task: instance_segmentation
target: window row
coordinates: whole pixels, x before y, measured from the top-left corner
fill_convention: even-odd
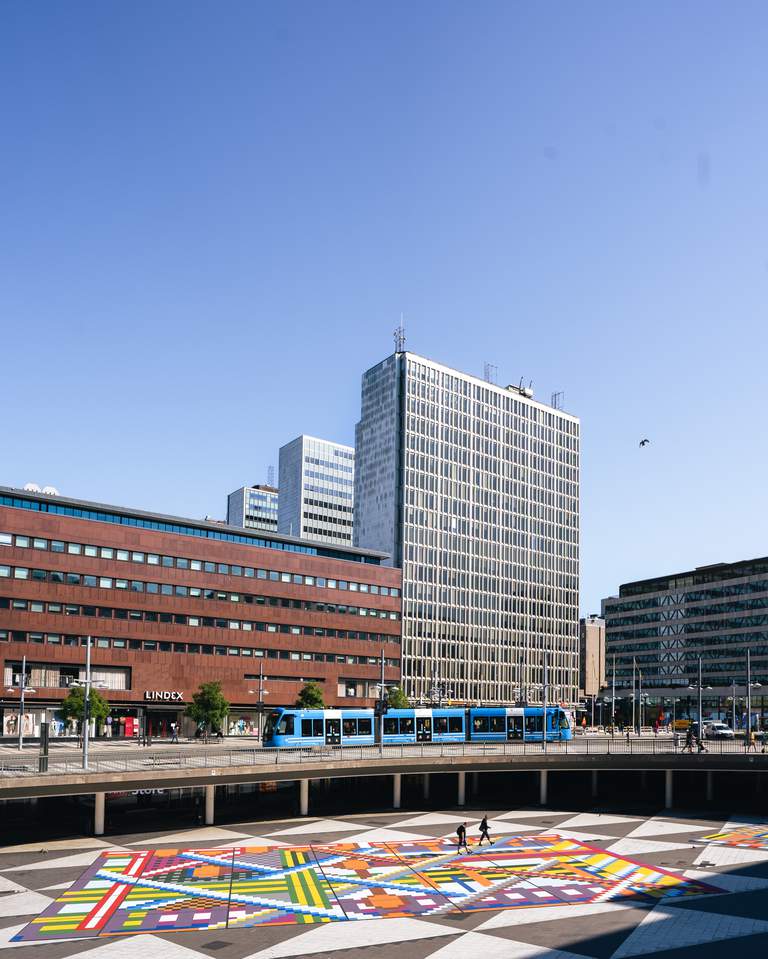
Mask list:
[[[0,546],[12,546],[76,555],[195,571],[257,579],[301,585],[396,597],[400,595],[399,588],[280,571],[255,568],[234,564],[220,563],[137,551],[54,540],[43,538],[0,532]]]
[[[99,649],[122,649],[160,652],[272,659],[295,661],[337,663],[356,665],[381,666],[381,658],[377,656],[366,656],[346,654],[311,652],[205,644],[135,639],[114,638],[93,636],[92,647]],[[0,630],[0,642],[17,642],[38,645],[67,646],[86,646],[87,637],[77,635],[10,630]],[[400,660],[385,658],[384,663],[386,667],[400,669]],[[245,680],[259,680],[259,675],[245,675]]]
[[[321,627],[245,621],[216,617],[205,617],[157,611],[104,607],[64,603],[48,603],[0,597],[0,610],[5,609],[24,612],[61,614],[69,616],[80,616],[160,623],[184,626],[301,635],[307,635],[377,642],[400,643],[400,636]]]
[[[235,593],[207,588],[157,583],[61,571],[0,565],[0,577],[103,589],[120,589],[133,592],[230,602],[299,609],[343,615],[355,615],[396,621],[400,619],[400,612],[310,601],[294,600],[284,597],[269,597],[250,594]]]

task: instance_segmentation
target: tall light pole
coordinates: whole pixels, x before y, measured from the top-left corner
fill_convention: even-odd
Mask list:
[[[615,714],[616,706],[615,708],[616,696],[616,656],[614,652],[613,656],[612,671],[612,688],[611,711],[611,736],[613,739],[615,732]]]
[[[732,679],[732,728],[735,734],[736,728],[736,686],[735,679]]]
[[[90,728],[90,694],[92,688],[106,688],[107,684],[102,682],[93,682],[91,678],[91,642],[92,638],[89,634],[86,639],[86,677],[84,682],[79,680],[74,680],[70,685],[85,688],[84,700],[83,721],[83,747],[82,768],[88,770]]]
[[[747,744],[751,738],[751,725],[752,721],[751,712],[751,688],[760,688],[761,684],[757,682],[752,683],[751,676],[751,651],[748,647],[746,655],[747,657]]]
[[[632,728],[634,732],[636,729],[636,657],[633,656],[632,690]]]
[[[258,740],[263,743],[263,729],[264,699],[264,695],[270,695],[268,691],[264,690],[264,681],[263,662],[260,662],[259,682],[258,691],[249,690],[250,695],[256,693],[258,697],[256,705],[258,718]]]
[[[18,747],[19,751],[23,751],[23,727],[25,711],[25,693],[35,694],[36,690],[27,685],[26,658],[24,654],[22,662],[22,666],[19,684],[20,697],[19,704],[18,731]],[[10,693],[14,691],[14,687],[10,686],[7,691]]]

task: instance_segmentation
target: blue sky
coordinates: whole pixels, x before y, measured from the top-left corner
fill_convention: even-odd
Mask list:
[[[766,315],[768,300],[768,8],[762,3],[436,3],[70,2],[1,1],[0,6],[0,371],[4,394],[0,483],[54,483],[64,494],[194,516],[224,515],[226,493],[245,482],[264,481],[280,445],[302,432],[353,442],[361,372],[392,351],[392,331],[404,312],[408,348],[478,375],[491,360],[505,383],[531,379],[540,399],[563,389],[566,408],[582,417],[582,606],[591,612],[625,580],[766,553]]]

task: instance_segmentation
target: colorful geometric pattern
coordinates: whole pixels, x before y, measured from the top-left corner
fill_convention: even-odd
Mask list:
[[[611,901],[654,903],[658,900],[719,892],[713,887],[552,834],[547,834],[510,836],[458,856],[455,838],[398,842],[358,842],[294,847],[244,846],[225,849],[166,849],[105,853],[67,890],[15,937],[14,942],[35,942],[185,930],[214,930],[288,924],[441,915],[468,911]]]
[[[733,847],[768,851],[768,825],[752,826],[746,825],[742,827],[702,837],[702,841],[712,844]]]

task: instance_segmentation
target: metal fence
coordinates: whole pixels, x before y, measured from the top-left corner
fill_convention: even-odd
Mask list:
[[[309,769],[321,769],[330,763],[349,761],[394,762],[404,759],[428,759],[494,756],[505,757],[581,756],[678,755],[687,766],[691,761],[683,740],[676,742],[670,737],[629,738],[617,737],[581,737],[568,741],[543,744],[517,742],[445,744],[429,743],[403,745],[329,746],[278,749],[261,747],[221,749],[195,748],[132,751],[127,755],[91,756],[87,772],[93,774],[135,772],[153,773],[164,770],[235,767],[242,766],[263,768],[291,764],[305,766]],[[0,757],[0,778],[45,775],[51,776],[84,773],[82,762],[77,753],[61,758],[54,753],[39,756]],[[766,750],[762,744],[749,749],[739,740],[708,740],[701,754],[741,756],[746,760]],[[699,750],[694,745],[692,752],[694,759]]]

